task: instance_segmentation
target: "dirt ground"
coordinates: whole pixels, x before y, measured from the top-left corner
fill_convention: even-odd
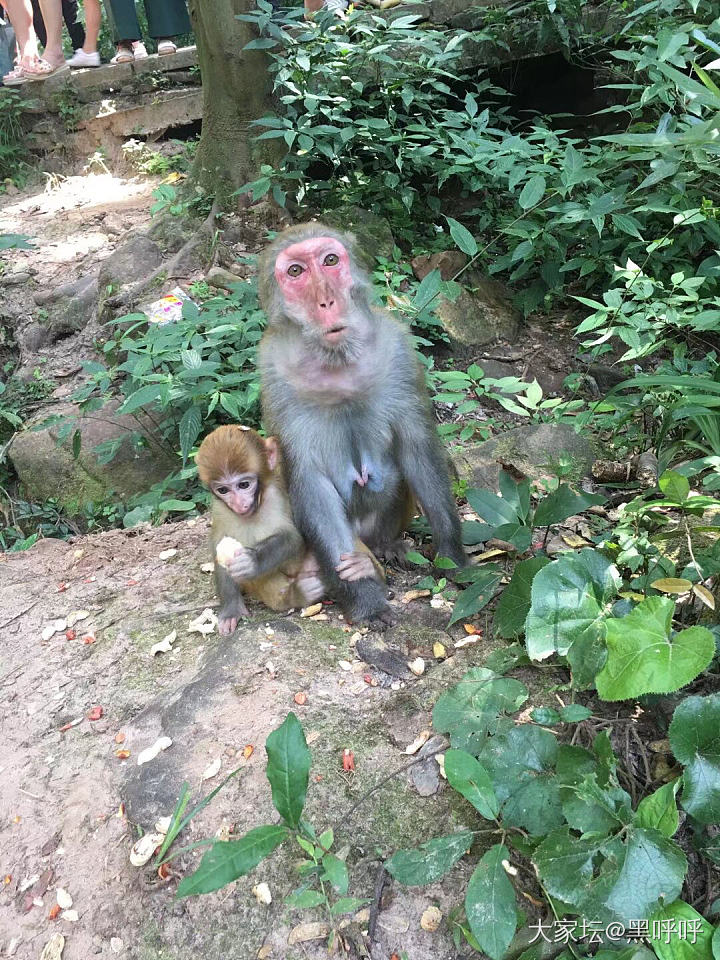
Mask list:
[[[379,863],[398,846],[413,846],[443,829],[472,825],[471,809],[443,789],[423,798],[404,772],[386,783],[346,819],[345,812],[384,776],[409,762],[404,749],[429,724],[429,712],[439,689],[485,657],[484,644],[467,645],[436,666],[431,643],[440,639],[453,654],[453,639],[442,628],[448,614],[431,609],[426,600],[394,603],[401,621],[385,638],[406,657],[425,656],[428,674],[398,681],[358,660],[351,643],[353,632],[329,606],[326,620],[269,619],[261,610],[229,640],[187,632],[190,621],[214,602],[211,577],[200,569],[205,557],[206,524],[200,519],[153,529],[115,531],[67,542],[46,539],[27,553],[0,555],[2,654],[0,661],[2,755],[0,933],[3,955],[33,959],[56,932],[65,936],[64,960],[121,955],[135,958],[254,957],[263,945],[271,958],[326,956],[321,940],[288,946],[289,933],[299,923],[322,918],[317,910],[306,916],[282,907],[282,898],[299,884],[294,869],[300,850],[281,850],[248,877],[213,895],[175,901],[176,882],[199,861],[199,852],[183,854],[171,864],[171,877],[163,883],[150,868],[133,868],[128,857],[139,825],[146,829],[171,812],[183,781],[188,781],[196,801],[237,766],[241,771],[195,821],[178,845],[213,835],[224,826],[238,836],[253,826],[276,821],[265,773],[264,740],[292,709],[301,718],[313,755],[307,813],[319,829],[334,824],[338,848],[348,847],[352,896],[372,897]],[[384,897],[371,956],[380,958],[405,949],[414,960],[456,956],[445,922],[435,934],[420,929],[420,916],[429,905],[438,904],[444,916],[457,899],[466,870],[461,864],[443,884],[410,890],[390,884]],[[49,919],[59,887],[70,893],[78,920]],[[158,759],[138,767],[137,756],[160,736],[170,736],[173,744]],[[257,903],[251,888],[264,879],[274,896],[270,907]],[[171,652],[152,655],[151,646],[174,630],[178,634]],[[355,773],[342,771],[342,754],[347,747],[355,753]],[[60,620],[71,620],[74,610],[87,614],[68,635]],[[366,916],[350,930],[362,944]],[[219,760],[219,771],[205,782],[202,773]],[[103,707],[100,720],[87,719],[96,707]],[[294,702],[297,692],[307,695],[303,706]],[[166,561],[159,558],[165,550],[178,551]],[[43,639],[46,626],[61,628]],[[394,582],[399,595],[407,584]]]

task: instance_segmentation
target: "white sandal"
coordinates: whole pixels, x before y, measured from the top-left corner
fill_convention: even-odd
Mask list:
[[[135,58],[134,54],[131,48],[129,49],[123,46],[124,47],[118,47],[115,56],[110,61],[111,64],[117,64],[133,62]]]
[[[177,50],[177,47],[175,43],[169,40],[165,40],[158,43],[157,51],[158,55],[163,56],[174,54]]]

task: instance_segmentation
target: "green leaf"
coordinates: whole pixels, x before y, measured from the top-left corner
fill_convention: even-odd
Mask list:
[[[512,544],[520,553],[524,553],[530,546],[532,539],[532,532],[530,527],[518,521],[513,523],[502,524],[494,528],[493,533],[494,537]]]
[[[34,249],[34,244],[27,242],[31,237],[19,234],[0,234],[0,251],[11,249]]]
[[[545,707],[534,708],[530,715],[531,719],[535,722],[542,725],[550,726],[558,724],[561,720],[559,712],[553,708]]]
[[[269,825],[252,829],[240,839],[224,842],[217,842],[205,853],[197,870],[190,876],[183,879],[179,884],[176,896],[181,897],[212,892],[247,874],[262,860],[275,850],[290,835],[287,827],[276,825]]]
[[[138,409],[149,405],[159,400],[167,392],[167,384],[155,382],[143,386],[131,393],[117,410],[117,414],[131,413]]]
[[[425,557],[417,551],[408,551],[405,556],[408,561],[412,563],[417,565],[422,566],[428,565],[430,561]]]
[[[533,581],[531,591],[531,607],[526,624],[526,646],[531,659],[542,660],[557,652],[564,655],[575,641],[587,635],[597,636],[602,629],[620,585],[621,579],[615,566],[598,551],[588,548],[554,561],[539,571]]]
[[[583,887],[589,883],[593,874],[593,861],[603,848],[605,840],[596,838],[578,838],[571,833],[566,826],[556,830],[545,838],[534,853],[533,860],[543,884],[549,894],[569,904],[576,905],[582,894]]]
[[[679,504],[685,502],[688,498],[690,487],[688,479],[677,471],[667,470],[660,477],[658,483],[660,489],[668,499],[672,500]]]
[[[720,693],[704,697],[694,696],[685,698],[676,708],[669,729],[669,736],[674,756],[681,763],[685,765],[681,803],[685,810],[700,823],[711,824],[720,822]]]
[[[581,513],[590,506],[602,503],[606,500],[603,496],[584,492],[577,493],[565,484],[561,484],[556,490],[543,498],[536,509],[533,522],[535,527],[544,527],[561,522],[569,517]]]
[[[191,406],[186,410],[181,419],[179,427],[179,437],[183,462],[183,467],[185,466],[189,453],[201,430],[202,420],[202,415],[199,406]]]
[[[472,509],[489,524],[496,526],[507,523],[516,523],[522,519],[513,505],[502,498],[495,495],[488,490],[471,488],[466,493],[467,500]]]
[[[517,924],[517,913],[514,889],[502,864],[509,859],[509,852],[503,844],[496,844],[483,856],[468,883],[465,900],[465,910],[471,930],[482,950],[494,960],[502,958],[514,935]]]
[[[563,722],[568,723],[576,723],[581,722],[589,718],[592,714],[590,709],[580,704],[570,704],[560,709],[560,715]]]
[[[344,895],[347,891],[349,883],[348,871],[345,862],[332,853],[326,853],[322,859],[322,864],[325,872],[323,878],[328,880],[337,893]]]
[[[434,838],[413,850],[398,850],[385,864],[386,869],[400,883],[408,886],[423,885],[435,882],[444,876],[450,869],[469,849],[472,844],[474,836],[473,832],[467,830],[446,836]]]
[[[285,905],[292,909],[307,909],[315,907],[325,903],[325,897],[321,892],[311,889],[306,889],[293,892],[285,898]]]
[[[649,940],[659,960],[712,960],[715,943],[715,938],[712,925],[697,912],[693,907],[681,900],[677,900],[655,912],[651,919]]]
[[[192,501],[181,501],[175,498],[171,498],[160,502],[157,509],[165,511],[187,512],[195,508],[196,504]]]
[[[680,784],[680,778],[662,786],[651,794],[643,798],[639,804],[633,820],[636,826],[656,829],[667,837],[672,837],[677,831],[679,824],[679,817],[675,798]]]
[[[487,733],[496,731],[503,714],[516,712],[528,697],[528,690],[521,682],[511,678],[501,677],[484,668],[476,667],[467,672],[456,686],[442,694],[435,705],[432,716],[434,730],[449,733],[452,747],[465,750],[474,755],[483,747]]]
[[[462,252],[471,257],[476,255],[478,248],[477,243],[471,233],[461,224],[456,220],[450,217],[446,217],[449,227],[451,236],[455,244]]]
[[[635,698],[650,693],[669,693],[681,688],[697,677],[712,661],[715,651],[714,638],[708,629],[697,626],[688,628],[670,638],[675,602],[668,597],[649,597],[623,618],[609,618],[606,622],[607,661],[596,678],[597,691],[601,698],[610,701]]]
[[[336,916],[355,911],[372,902],[369,898],[344,897],[337,900],[331,907],[330,912],[332,916]]]
[[[311,756],[301,724],[293,713],[289,713],[284,722],[267,737],[266,750],[268,757],[266,773],[271,786],[273,804],[287,824],[292,827],[297,827],[304,807],[311,761]]]
[[[76,429],[73,434],[72,443],[72,451],[73,459],[77,460],[79,456],[81,451],[82,441],[82,434],[80,430]]]
[[[563,821],[558,784],[553,774],[558,748],[555,736],[545,728],[525,724],[503,731],[489,738],[478,755],[478,759],[490,775],[496,795],[502,804],[502,818],[505,826],[515,826],[526,830],[533,836],[541,836],[558,827]]]
[[[445,752],[444,770],[450,785],[465,797],[485,819],[493,820],[497,817],[500,807],[488,773],[476,759],[465,751],[454,749],[450,749]]]
[[[537,573],[551,562],[550,558],[545,556],[536,556],[516,564],[511,579],[503,591],[495,611],[494,622],[497,634],[504,638],[510,638],[518,636],[524,632],[525,624],[530,608],[532,582]]]
[[[720,960],[720,924],[715,930],[712,939],[712,954],[713,960]]]
[[[455,602],[452,615],[449,621],[449,626],[459,621],[474,615],[486,606],[493,598],[503,576],[502,572],[494,567],[488,567],[479,572],[478,576],[468,588],[461,592]]]
[[[546,189],[546,179],[541,175],[536,174],[527,181],[521,192],[519,199],[519,204],[524,211],[536,205],[540,201],[544,194]]]

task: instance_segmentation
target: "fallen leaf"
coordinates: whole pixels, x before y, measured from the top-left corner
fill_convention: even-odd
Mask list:
[[[406,592],[401,598],[401,602],[406,604],[411,602],[414,600],[432,595],[430,589],[414,589]]]
[[[125,733],[121,731],[115,734],[114,741],[117,744],[121,744],[125,741],[126,737]]]
[[[352,665],[349,661],[343,660],[338,661],[338,665],[342,670],[347,672],[352,670]]]
[[[294,702],[299,705],[305,705],[307,701],[307,694],[303,692],[299,692],[294,695]]]
[[[562,540],[570,547],[574,549],[586,546],[588,542],[584,538],[574,534],[561,534]]]
[[[474,625],[470,623],[464,623],[463,627],[466,633],[470,635],[474,635],[480,633],[479,629]]]
[[[157,872],[158,876],[161,880],[166,881],[170,879],[172,875],[168,863],[162,863],[158,868]]]
[[[499,556],[506,554],[509,551],[505,550],[496,548],[494,549],[490,549],[483,552],[475,555],[475,560],[480,562]]]
[[[715,599],[711,591],[702,585],[698,584],[693,584],[693,591],[698,598],[713,611],[715,608]]]
[[[442,917],[441,911],[435,906],[429,906],[423,913],[421,917],[420,924],[423,930],[430,932],[436,931],[439,927]]]
[[[8,874],[4,876],[3,881],[5,885],[8,885],[12,880],[12,874]]]
[[[144,866],[151,859],[154,854],[156,849],[162,845],[164,838],[162,834],[156,833],[147,833],[134,844],[130,852],[129,858],[132,865],[137,867]]]
[[[268,944],[261,946],[256,955],[256,960],[269,960],[272,954],[272,946]]]
[[[155,824],[155,831],[164,835],[166,835],[170,827],[172,820],[172,816],[166,816],[158,819]]]
[[[56,893],[56,899],[57,903],[62,910],[66,910],[72,908],[73,901],[71,896],[68,891],[63,888],[57,888]]]
[[[129,749],[123,749],[116,751],[115,756],[119,759],[124,760],[130,757],[131,753]]]
[[[114,953],[120,953],[124,948],[124,942],[121,938],[117,937],[110,937],[110,943],[111,951]]]
[[[89,634],[82,638],[82,643],[86,645],[89,645],[94,643],[95,642],[95,638],[93,635]]]
[[[64,937],[60,934],[55,934],[44,947],[40,956],[40,960],[61,960],[61,958],[65,943]]]
[[[91,615],[90,611],[86,610],[74,610],[69,613],[66,619],[67,621],[67,627],[72,628],[77,623],[90,617]]]
[[[433,655],[436,659],[441,660],[445,659],[447,656],[447,651],[444,645],[438,641],[433,643]]]
[[[137,764],[142,765],[154,759],[158,754],[171,746],[173,741],[168,736],[162,736],[151,746],[142,751],[138,756]]]
[[[104,711],[102,706],[98,705],[92,707],[87,715],[87,719],[91,721],[96,721],[100,719],[103,715]]]
[[[299,943],[313,940],[324,939],[329,935],[330,929],[328,923],[321,921],[301,923],[290,931],[287,942],[291,946]]]
[[[474,635],[466,637],[454,642],[454,648],[459,649],[465,646],[473,644],[478,642],[480,638],[479,633]]]
[[[50,908],[48,915],[49,920],[55,920],[59,915],[61,911],[61,908],[57,903]]]
[[[73,727],[83,722],[84,717],[79,717],[67,723],[60,728],[59,727],[59,732],[63,733],[68,731]]]
[[[658,579],[652,582],[651,586],[661,592],[671,594],[682,594],[691,590],[693,586],[692,582],[683,578],[672,578],[671,577]]]
[[[322,612],[323,607],[323,603],[316,603],[301,610],[300,615],[301,618],[306,618],[315,616],[317,614]]]
[[[170,548],[160,552],[158,556],[161,561],[166,561],[177,555],[178,551],[174,548]]]
[[[521,894],[536,907],[540,908],[545,906],[544,902],[534,897],[530,894],[524,890],[520,890]]]
[[[253,887],[252,891],[259,904],[269,905],[272,901],[272,897],[270,889],[266,882],[261,882]]]
[[[211,608],[205,608],[199,616],[192,620],[188,626],[188,633],[196,632],[205,635],[213,633],[218,622],[216,616]]]
[[[254,746],[248,743],[244,748],[242,752],[243,758],[247,760],[251,757],[254,752]]]
[[[413,660],[408,662],[408,666],[410,670],[413,674],[417,676],[421,676],[425,671],[425,662],[422,657],[418,657]]]
[[[342,762],[343,770],[346,771],[354,771],[355,769],[354,755],[352,751],[347,748],[345,748],[343,752]]]
[[[445,757],[444,753],[435,754],[435,759],[439,767],[440,774],[443,779],[447,779],[445,771]]]
[[[442,596],[440,594],[436,594],[430,598],[430,606],[435,609],[445,609],[449,610],[452,609],[452,604]]]
[[[57,633],[65,631],[67,624],[65,619],[58,619],[46,625],[41,634],[42,642],[46,642]]]
[[[427,741],[432,733],[428,730],[423,730],[415,739],[412,743],[407,746],[404,751],[406,755],[414,755]]]
[[[201,778],[203,781],[215,777],[219,771],[221,766],[221,759],[219,756],[207,766],[203,773]]]
[[[173,630],[161,640],[151,646],[150,652],[153,657],[159,653],[172,652],[172,645],[177,638],[177,631]]]

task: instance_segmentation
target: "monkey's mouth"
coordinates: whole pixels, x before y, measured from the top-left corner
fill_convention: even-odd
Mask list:
[[[324,336],[327,341],[331,343],[336,343],[342,336],[346,329],[345,325],[337,325],[324,332]]]

